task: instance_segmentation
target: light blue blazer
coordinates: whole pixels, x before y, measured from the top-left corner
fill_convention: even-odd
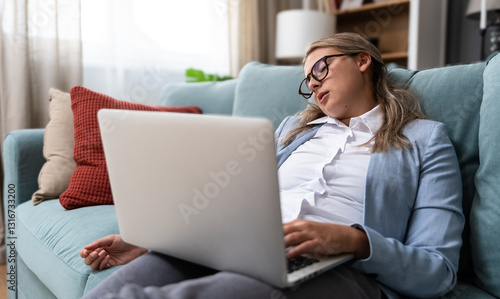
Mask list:
[[[368,259],[355,261],[353,267],[364,273],[373,275],[390,298],[398,298],[402,295],[420,297],[438,297],[450,291],[456,283],[462,232],[465,220],[462,211],[462,194],[461,175],[455,151],[443,123],[427,120],[413,120],[403,128],[403,133],[413,146],[403,151],[392,147],[388,152],[372,154],[367,174],[363,223],[359,227],[364,230],[369,238],[371,254]],[[298,117],[287,117],[276,130],[278,167],[302,144],[313,137],[321,125],[300,134],[287,146],[280,146],[280,138],[298,123]]]

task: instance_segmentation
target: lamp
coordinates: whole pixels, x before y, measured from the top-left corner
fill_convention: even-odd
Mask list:
[[[286,10],[277,14],[276,53],[276,58],[292,61],[296,61],[303,58],[308,46],[313,42],[323,37],[331,35],[335,32],[335,16],[324,12],[309,9],[309,1],[303,0],[303,9]]]
[[[500,0],[470,0],[466,12],[467,17],[471,19],[480,20],[480,32],[482,40],[481,43],[481,59],[484,59],[488,55],[495,51],[500,50]]]

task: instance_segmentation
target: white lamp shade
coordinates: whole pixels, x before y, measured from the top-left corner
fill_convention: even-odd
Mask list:
[[[303,58],[308,47],[312,42],[335,33],[335,16],[327,13],[313,10],[288,10],[278,13],[277,18],[276,51],[276,57],[279,59],[292,59]]]
[[[481,4],[482,0],[469,0],[468,6],[466,11],[466,15],[471,18],[479,19],[479,17],[481,9]],[[491,13],[495,11],[499,11],[500,9],[500,0],[486,0],[485,3],[485,7],[488,12],[488,17],[490,18]]]

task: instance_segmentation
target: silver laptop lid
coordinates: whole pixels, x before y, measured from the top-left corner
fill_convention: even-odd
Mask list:
[[[98,116],[120,231],[125,241],[156,251],[217,269],[246,274],[280,287],[286,286],[286,269],[279,197],[273,123],[265,119],[168,113],[115,110],[100,110]]]

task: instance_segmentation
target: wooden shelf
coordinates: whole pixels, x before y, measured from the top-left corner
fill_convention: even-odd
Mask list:
[[[446,18],[449,5],[447,0],[396,0],[376,1],[372,0],[368,3],[356,8],[335,11],[331,13],[336,17],[336,32],[355,32],[370,40],[375,41],[385,63],[396,63],[414,70],[443,66],[445,59],[445,46],[443,42],[446,38]]]
[[[377,46],[379,50],[383,55],[384,62],[388,63],[393,62],[406,66],[408,61],[409,21],[410,0],[392,0],[388,1],[369,3],[354,9],[343,10],[335,12],[337,23],[336,28],[337,32],[355,32],[367,38],[377,40]]]
[[[382,53],[382,59],[385,61],[389,61],[403,59],[407,59],[408,57],[408,52],[406,51],[402,51],[400,52],[396,52]]]
[[[333,13],[338,16],[350,14],[371,12],[369,11],[373,10],[377,10],[379,9],[388,7],[392,5],[409,5],[410,0],[387,0],[389,1],[377,2],[365,4],[357,8],[350,9],[344,10],[338,10]]]

